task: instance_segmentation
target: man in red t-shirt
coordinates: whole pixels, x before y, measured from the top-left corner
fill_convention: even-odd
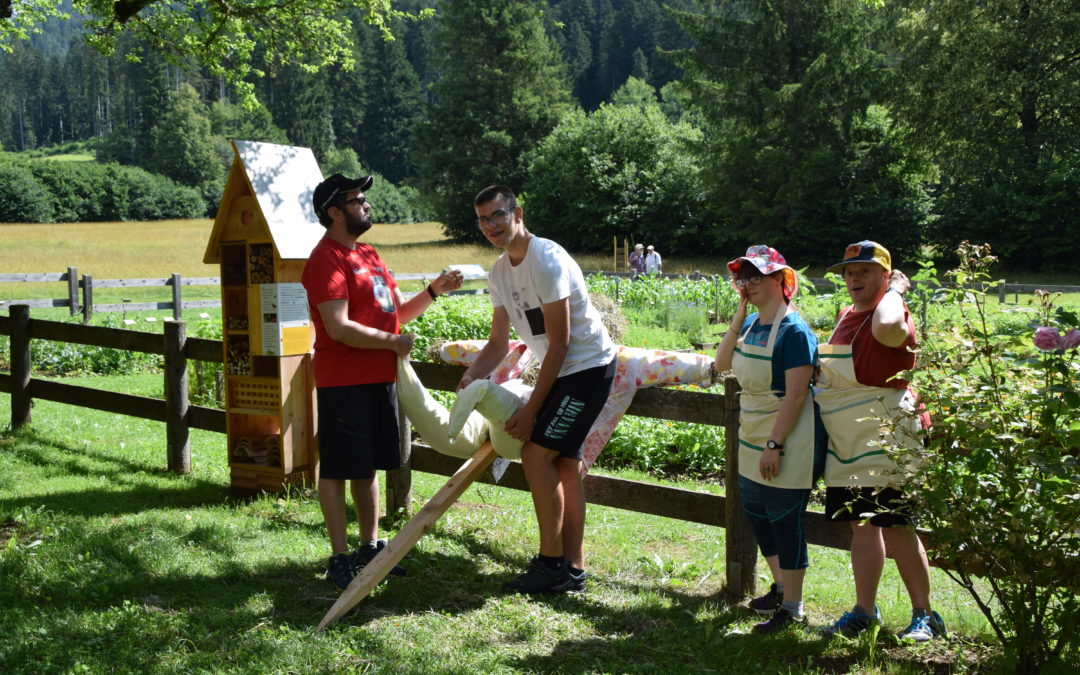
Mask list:
[[[327,232],[311,252],[302,275],[316,337],[314,359],[319,427],[318,432],[320,456],[319,498],[332,549],[326,576],[342,590],[386,542],[377,540],[377,527],[379,490],[374,471],[400,468],[398,416],[395,385],[397,358],[407,358],[413,343],[411,336],[399,334],[400,326],[422,314],[441,294],[461,287],[462,275],[456,271],[441,274],[423,291],[407,302],[375,249],[356,240],[371,227],[371,206],[364,193],[373,183],[372,176],[351,179],[335,173],[317,186],[313,195],[314,210]],[[345,483],[351,480],[351,492],[358,520],[360,548],[350,553],[346,536]],[[405,574],[398,566],[391,573]]]
[[[929,421],[927,416],[915,422],[916,403],[906,381],[896,376],[915,367],[915,326],[902,296],[911,285],[904,273],[891,269],[891,257],[886,248],[869,240],[847,246],[843,260],[828,270],[841,270],[853,305],[842,314],[828,344],[819,346],[820,378],[816,396],[830,440],[825,469],[826,513],[832,519],[850,522],[852,533],[851,555],[856,594],[856,606],[824,631],[854,636],[882,618],[875,602],[887,549],[895,561],[912,603],[912,620],[899,637],[921,642],[946,634],[941,616],[931,608],[929,567],[925,550],[915,530],[915,504],[903,490],[895,460],[881,447],[882,420],[900,420],[886,431],[888,446],[916,447]]]

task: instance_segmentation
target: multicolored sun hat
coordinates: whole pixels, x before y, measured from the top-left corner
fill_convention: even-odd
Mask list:
[[[891,255],[887,249],[876,242],[865,240],[849,245],[845,250],[844,257],[842,261],[828,267],[826,271],[833,271],[838,270],[849,264],[864,262],[869,262],[879,264],[887,271],[891,271]]]
[[[755,245],[748,248],[745,255],[728,262],[727,266],[732,276],[732,284],[737,276],[744,261],[749,262],[763,275],[767,275],[784,270],[784,285],[785,297],[790,298],[794,297],[798,288],[798,277],[794,270],[786,264],[785,258],[776,250],[766,245]]]

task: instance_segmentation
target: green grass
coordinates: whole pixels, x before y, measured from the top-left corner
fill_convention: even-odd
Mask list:
[[[241,501],[230,497],[223,435],[197,431],[192,434],[193,474],[179,477],[166,472],[164,426],[160,424],[38,400],[29,431],[0,433],[0,630],[0,662],[5,673],[138,671],[257,672],[646,672],[915,672],[952,663],[955,668],[986,650],[978,645],[986,626],[966,596],[935,570],[935,602],[959,640],[920,648],[900,647],[884,636],[872,656],[863,644],[844,640],[829,642],[798,632],[767,638],[746,634],[756,617],[721,600],[724,530],[602,507],[590,507],[587,531],[591,591],[584,596],[533,599],[501,593],[498,586],[524,564],[537,546],[532,509],[526,493],[474,484],[407,557],[409,579],[387,581],[343,619],[321,634],[313,629],[338,594],[320,576],[328,548],[317,503],[311,490]],[[813,624],[825,624],[850,605],[853,592],[846,552],[813,547],[805,597]],[[890,563],[880,589],[881,606],[891,631],[901,628],[907,614],[906,597]],[[82,378],[81,384],[159,397],[161,376]],[[436,491],[446,478],[415,474],[415,509]],[[714,493],[719,486],[679,481],[656,481]],[[0,396],[0,419],[9,419],[9,396]],[[639,473],[625,472],[621,476],[655,481]]]

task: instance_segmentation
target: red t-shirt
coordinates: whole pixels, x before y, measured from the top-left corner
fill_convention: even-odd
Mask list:
[[[367,244],[357,243],[353,251],[328,237],[323,237],[311,253],[302,273],[302,281],[308,296],[309,310],[315,331],[314,371],[317,387],[327,387],[392,382],[396,381],[396,354],[388,349],[355,348],[333,340],[327,333],[317,306],[329,300],[348,300],[348,318],[358,323],[397,335],[400,326],[394,298],[396,283],[374,248]]]
[[[889,379],[898,373],[912,369],[915,364],[915,354],[911,351],[916,345],[914,323],[905,305],[905,318],[908,325],[909,338],[898,347],[888,347],[877,340],[872,333],[872,316],[874,309],[861,312],[851,311],[847,312],[829,340],[829,344],[844,345],[852,345],[854,369],[857,381],[861,384],[868,386],[904,389],[908,388],[908,381],[899,378]]]

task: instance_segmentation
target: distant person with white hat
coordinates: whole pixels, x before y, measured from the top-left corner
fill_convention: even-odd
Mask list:
[[[646,250],[646,254],[644,259],[645,269],[647,274],[660,273],[662,270],[662,260],[660,254],[656,252],[653,245],[649,245]]]

